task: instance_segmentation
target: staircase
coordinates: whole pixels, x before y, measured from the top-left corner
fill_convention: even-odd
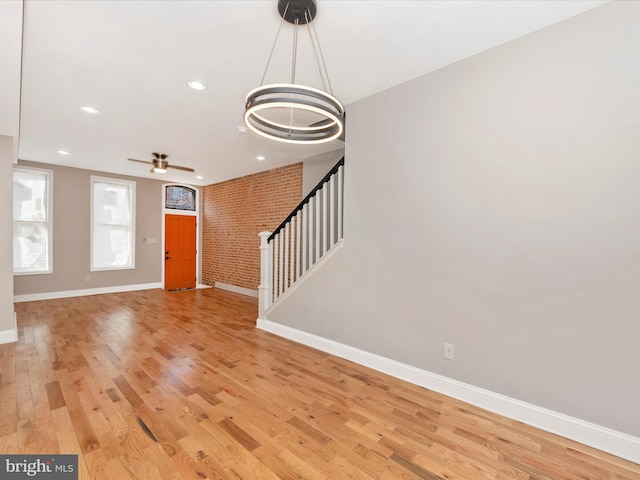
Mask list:
[[[344,156],[311,191],[274,232],[261,232],[261,279],[259,287],[259,318],[265,319],[265,312],[308,275],[313,268],[319,266],[319,261],[341,242],[343,235],[343,184]]]

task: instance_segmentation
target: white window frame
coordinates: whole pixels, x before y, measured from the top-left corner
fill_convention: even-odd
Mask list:
[[[44,175],[46,180],[46,197],[47,207],[46,211],[47,215],[46,222],[39,222],[25,221],[22,223],[45,223],[47,230],[47,257],[48,261],[47,268],[43,270],[17,270],[13,270],[14,276],[28,275],[53,274],[53,170],[17,165],[13,166],[13,172],[21,171],[22,172],[36,172]],[[16,223],[15,217],[12,220],[12,229]],[[13,193],[12,200],[13,202]]]
[[[135,215],[136,209],[136,182],[108,177],[94,176],[90,176],[90,267],[90,271],[107,271],[135,269],[136,231],[135,233],[136,221]],[[98,267],[94,267],[94,232],[96,225],[94,222],[94,209],[95,183],[108,183],[121,186],[127,186],[129,189],[129,196],[131,200],[130,209],[131,227],[130,232],[131,260],[129,265],[120,266]]]

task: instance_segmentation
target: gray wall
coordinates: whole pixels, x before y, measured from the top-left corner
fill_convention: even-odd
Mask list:
[[[13,264],[12,260],[13,238],[13,229],[7,227],[13,216],[12,208],[13,196],[12,170],[17,154],[17,140],[19,132],[20,66],[21,58],[23,1],[7,2],[0,2],[0,190],[2,197],[0,204],[0,217],[5,223],[5,227],[0,235],[0,333],[2,333],[2,341],[10,341],[8,337],[13,337],[14,325],[13,292]]]
[[[304,198],[344,155],[344,149],[339,149],[307,158],[303,162],[303,174],[302,197]]]
[[[0,216],[4,221],[4,233],[0,234],[0,332],[14,329],[13,289],[13,270],[12,253],[13,249],[12,230],[9,226],[13,215],[12,207],[13,191],[12,171],[13,167],[13,146],[14,138],[10,136],[0,135],[0,192],[4,192],[4,201],[0,202]]]
[[[24,275],[14,276],[14,294],[20,295],[162,282],[162,182],[149,179],[129,177],[81,169],[23,161],[19,161],[20,165],[50,169],[54,171],[53,200],[53,274]],[[127,270],[101,271],[90,272],[90,175],[132,180],[136,182],[136,230],[135,269]],[[157,244],[143,242],[144,237],[153,237],[157,239]],[[88,275],[92,276],[89,282],[84,279]]]
[[[274,321],[480,387],[640,437],[640,384],[637,371],[640,364],[640,68],[640,2],[613,2],[348,106],[349,128],[346,149],[345,184],[344,248],[268,316]],[[443,342],[455,344],[456,361],[443,360]]]
[[[0,1],[0,127],[0,135],[13,136],[15,141],[19,133],[19,121],[21,73],[22,25],[23,1]]]

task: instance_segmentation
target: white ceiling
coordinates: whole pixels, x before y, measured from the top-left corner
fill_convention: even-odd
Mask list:
[[[259,85],[279,23],[275,0],[189,1],[152,0],[132,1],[86,1],[25,0],[20,152],[21,159],[194,184],[209,184],[295,162],[343,146],[339,141],[317,146],[298,146],[265,140],[252,133],[240,134],[246,92]],[[377,1],[319,0],[316,26],[335,95],[347,106],[354,101],[605,3],[587,0],[519,1]],[[285,24],[265,83],[287,82],[290,75],[291,25]],[[163,176],[149,173],[149,166],[128,162],[127,157],[149,159],[153,151],[167,153],[175,164],[193,166],[196,174],[171,170]],[[318,86],[313,65],[298,58],[298,82]],[[299,58],[310,55],[306,31],[300,31]],[[209,86],[201,93],[187,87],[186,80],[199,79]],[[85,104],[100,109],[97,115],[86,114],[79,109]],[[259,153],[269,158],[261,163],[254,158]],[[66,149],[72,154],[62,157],[57,150]]]

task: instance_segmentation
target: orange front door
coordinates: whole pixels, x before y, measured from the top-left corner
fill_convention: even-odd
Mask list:
[[[168,290],[195,288],[196,284],[196,217],[192,216],[167,214],[165,217],[165,289]]]

